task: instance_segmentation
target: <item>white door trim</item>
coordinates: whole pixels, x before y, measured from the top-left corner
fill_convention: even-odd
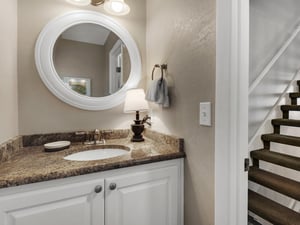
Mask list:
[[[248,85],[249,63],[249,1],[237,0],[217,0],[217,41],[216,76],[216,107],[215,150],[215,225],[247,225],[247,193],[248,185],[247,174],[244,170],[244,158],[248,157]]]
[[[117,57],[121,52],[122,54],[122,41],[120,40],[118,40],[114,45],[110,51],[109,54],[109,94],[112,94],[118,91],[120,87],[116,87],[118,86],[116,84],[118,83],[115,76],[117,64]],[[123,70],[123,69],[124,68],[120,69]]]

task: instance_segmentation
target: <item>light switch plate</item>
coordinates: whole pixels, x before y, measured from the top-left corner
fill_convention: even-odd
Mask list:
[[[200,117],[199,121],[200,125],[207,126],[211,126],[211,102],[200,102],[200,108],[199,113],[200,111],[199,119]]]

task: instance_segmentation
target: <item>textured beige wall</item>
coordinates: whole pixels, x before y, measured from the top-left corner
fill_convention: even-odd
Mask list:
[[[36,40],[40,32],[47,22],[56,17],[64,13],[74,10],[95,10],[104,13],[103,7],[95,7],[91,6],[83,7],[79,7],[69,4],[64,0],[53,0],[49,1],[33,0],[18,0],[18,62],[19,72],[18,76],[19,80],[19,119],[20,133],[25,134],[40,133],[60,131],[69,131],[85,129],[104,128],[128,128],[132,122],[134,115],[128,114],[123,114],[123,109],[122,105],[110,110],[93,112],[77,109],[64,103],[55,97],[45,86],[42,82],[36,70],[34,59],[34,49]],[[143,65],[145,65],[145,36],[146,20],[145,16],[146,12],[145,0],[126,0],[131,7],[131,14],[121,17],[113,17],[118,21],[131,33],[139,48],[141,54]],[[145,68],[143,68],[143,77],[145,77]]]
[[[63,39],[60,38],[56,43],[54,49],[53,58],[55,67],[58,74],[61,78],[66,77],[73,77],[86,78],[91,79],[91,96],[96,97],[106,96],[106,84],[105,80],[106,72],[105,51],[104,46],[82,42]]]
[[[146,63],[145,45],[147,49],[147,71],[144,66],[144,76],[146,71],[149,79],[153,64],[158,63],[168,63],[169,69],[167,78],[170,86],[171,108],[167,109],[154,108],[154,119],[153,128],[160,131],[175,134],[184,138],[187,157],[185,165],[185,225],[214,225],[214,127],[202,127],[198,125],[199,101],[210,101],[214,103],[215,97],[215,1],[207,0],[191,0],[187,1],[171,0],[147,0],[147,47],[145,43],[146,21],[146,13],[145,0],[126,0],[131,7],[131,13],[124,17],[116,17],[130,32],[136,41],[141,52],[143,65]],[[103,128],[117,128],[128,127],[132,120],[132,115],[122,114],[122,106],[109,110],[97,112],[90,112],[73,108],[60,101],[50,93],[40,80],[34,65],[34,45],[39,32],[48,21],[56,16],[68,11],[81,8],[66,4],[64,0],[41,1],[37,0],[19,0],[19,96],[20,130],[23,134],[84,129]],[[86,9],[104,11],[100,8],[86,7]]]
[[[168,71],[167,80],[170,86],[171,107],[167,109],[154,108],[154,119],[153,128],[162,131],[178,135],[185,139],[185,148],[187,156],[185,163],[185,225],[214,225],[214,127],[204,127],[199,125],[199,102],[204,101],[210,101],[214,104],[215,98],[215,6],[215,1],[209,0],[191,0],[187,1],[175,0],[152,0],[147,2],[147,66],[148,78],[150,81],[150,75],[153,65],[157,63],[168,63]],[[160,77],[158,72],[155,77]]]
[[[1,51],[0,58],[0,75],[1,79],[0,84],[1,84],[0,91],[0,102],[1,106],[0,115],[0,143],[1,143],[17,135],[18,135],[18,107],[17,84],[17,0],[13,0],[7,1],[1,0],[0,3],[1,4],[0,11],[0,28],[1,32],[0,39],[0,47]]]

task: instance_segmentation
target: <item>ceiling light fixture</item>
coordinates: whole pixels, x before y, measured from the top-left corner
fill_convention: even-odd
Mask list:
[[[90,4],[96,6],[102,5],[105,1],[106,0],[91,0]]]
[[[68,2],[75,5],[84,6],[90,5],[97,6],[104,5],[104,9],[109,13],[113,15],[120,16],[128,14],[130,12],[130,8],[129,5],[124,2],[124,0],[65,0]]]
[[[91,0],[91,4],[95,6],[98,6],[104,4],[104,9],[109,13],[113,15],[115,15],[119,16],[128,14],[130,12],[130,8],[129,5],[124,2],[124,0]]]

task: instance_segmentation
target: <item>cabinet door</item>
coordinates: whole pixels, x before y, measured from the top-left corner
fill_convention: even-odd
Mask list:
[[[104,225],[104,191],[99,192],[101,185],[104,189],[104,180],[96,180],[98,181],[70,184],[52,188],[46,188],[29,192],[16,194],[0,198],[0,224],[3,225]],[[96,185],[99,188],[96,194],[95,189]]]
[[[179,205],[179,198],[180,194],[179,187],[179,168],[176,166],[171,167],[141,172],[137,172],[132,174],[106,179],[105,208],[105,224],[108,225],[179,225],[179,216],[180,212]]]

